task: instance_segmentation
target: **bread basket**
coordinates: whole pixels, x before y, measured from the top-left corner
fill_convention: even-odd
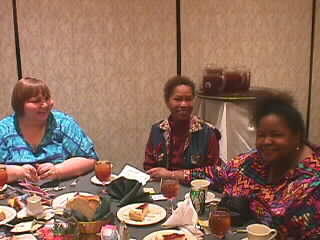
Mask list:
[[[79,226],[80,234],[94,234],[99,233],[102,227],[103,226],[107,224],[113,224],[113,216],[110,217],[110,218],[103,220],[94,221],[84,222],[79,222]]]

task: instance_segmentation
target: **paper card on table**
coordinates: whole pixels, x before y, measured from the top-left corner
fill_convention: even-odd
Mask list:
[[[156,201],[167,200],[167,198],[162,194],[154,194],[156,195],[151,195],[152,200]]]
[[[144,185],[145,185],[148,180],[150,179],[150,175],[149,175],[142,171],[136,168],[129,165],[126,165],[122,170],[119,175],[120,178],[122,176],[128,179],[132,179],[136,180]]]
[[[151,194],[155,194],[155,192],[154,188],[150,187],[152,188],[145,188],[143,189],[145,193]]]

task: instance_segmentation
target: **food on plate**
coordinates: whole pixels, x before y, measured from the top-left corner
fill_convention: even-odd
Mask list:
[[[187,239],[185,235],[186,234],[180,233],[158,233],[156,236],[155,240],[185,240]]]
[[[5,212],[4,211],[0,209],[0,221],[3,221],[6,217]]]
[[[66,207],[72,209],[72,210],[76,210],[78,211],[89,220],[95,219],[94,218],[97,208],[101,205],[101,201],[99,196],[95,195],[86,196],[79,194],[81,195],[77,195],[71,199],[67,201]]]
[[[131,208],[129,212],[129,217],[131,220],[138,221],[143,221],[148,213],[150,212],[149,208],[149,204],[148,203],[144,203],[135,208]]]
[[[25,195],[21,196],[17,196],[9,199],[8,201],[8,205],[18,211],[26,207],[26,204],[23,202],[22,197],[25,197]]]

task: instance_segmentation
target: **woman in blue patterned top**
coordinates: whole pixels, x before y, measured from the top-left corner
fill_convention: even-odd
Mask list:
[[[11,102],[14,114],[6,117],[0,121],[0,164],[6,165],[10,182],[25,178],[32,181],[38,181],[41,179],[60,179],[72,177],[80,175],[92,169],[97,158],[93,142],[84,132],[76,121],[70,116],[64,113],[58,111],[52,110],[53,102],[49,89],[44,81],[33,78],[23,78],[17,82],[13,90]]]

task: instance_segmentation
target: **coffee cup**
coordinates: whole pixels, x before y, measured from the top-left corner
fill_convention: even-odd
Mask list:
[[[30,216],[37,216],[43,213],[43,207],[41,203],[41,197],[35,195],[28,198],[27,199],[27,214]]]
[[[272,229],[265,225],[261,224],[252,224],[248,226],[247,225],[248,240],[271,240],[275,238],[277,234],[277,230],[276,229]]]

